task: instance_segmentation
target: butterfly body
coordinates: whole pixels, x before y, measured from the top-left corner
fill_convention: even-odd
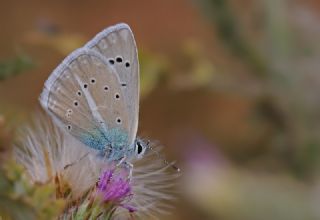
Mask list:
[[[46,82],[42,93],[40,97],[40,102],[43,107],[52,117],[55,122],[66,131],[88,147],[94,149],[100,157],[110,161],[118,161],[135,156],[139,156],[145,149],[141,150],[141,146],[145,147],[141,140],[136,139],[136,135],[138,123],[139,97],[139,67],[136,47],[133,35],[128,25],[124,24],[119,24],[108,28],[98,34],[82,48],[78,49],[65,58],[63,62],[55,69]]]

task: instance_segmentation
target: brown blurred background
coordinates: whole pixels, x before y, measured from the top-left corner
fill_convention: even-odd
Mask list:
[[[158,141],[164,145],[168,159],[177,161],[182,170],[179,201],[173,215],[162,219],[266,220],[275,219],[283,220],[320,219],[319,205],[320,199],[319,195],[320,117],[320,77],[319,73],[320,65],[320,2],[313,0],[237,0],[199,0],[123,1],[95,0],[70,0],[44,1],[36,0],[22,1],[1,1],[0,14],[0,149],[9,146],[15,130],[22,123],[28,120],[38,107],[38,98],[45,80],[66,55],[82,45],[105,27],[121,22],[128,23],[134,32],[138,47],[141,66],[141,108],[138,134]]]

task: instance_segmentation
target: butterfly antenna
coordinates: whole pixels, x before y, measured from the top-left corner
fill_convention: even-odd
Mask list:
[[[148,149],[150,150],[157,155],[158,158],[162,159],[165,165],[168,166],[172,167],[176,172],[180,172],[181,171],[179,167],[175,166],[172,162],[170,163],[162,154],[157,151],[151,146],[149,145],[150,143],[150,141],[147,141],[146,144]]]

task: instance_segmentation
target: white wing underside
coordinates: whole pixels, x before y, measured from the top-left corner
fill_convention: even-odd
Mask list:
[[[66,128],[76,138],[81,139],[83,134],[95,137],[100,135],[94,132],[101,131],[106,132],[111,129],[118,128],[124,131],[128,137],[128,146],[133,143],[136,135],[138,123],[139,83],[139,71],[137,53],[134,39],[130,28],[125,24],[119,24],[106,29],[100,33],[82,48],[77,50],[72,53],[55,69],[46,82],[42,93],[40,97],[40,103],[49,113],[59,125]]]
[[[107,28],[103,31],[99,33],[91,40],[84,46],[91,49],[92,49],[102,54],[109,62],[113,59],[117,63],[115,59],[121,57],[123,65],[116,65],[114,66],[122,84],[125,88],[123,91],[126,102],[127,111],[129,112],[129,116],[131,120],[130,130],[134,139],[136,135],[138,127],[139,109],[139,64],[136,44],[133,33],[128,25],[123,23],[121,23]],[[129,63],[129,67],[125,66]]]

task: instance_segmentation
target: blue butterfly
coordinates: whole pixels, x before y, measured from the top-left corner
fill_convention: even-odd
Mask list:
[[[138,125],[139,101],[139,65],[136,45],[132,31],[128,25],[123,23],[107,28],[98,34],[83,47],[73,52],[67,57],[63,61],[53,72],[45,83],[43,91],[40,97],[40,102],[43,107],[52,117],[57,124],[62,127],[73,136],[87,146],[97,151],[99,155],[109,161],[116,161],[121,163],[127,161],[131,158],[141,158],[148,147],[147,143],[136,137]]]

